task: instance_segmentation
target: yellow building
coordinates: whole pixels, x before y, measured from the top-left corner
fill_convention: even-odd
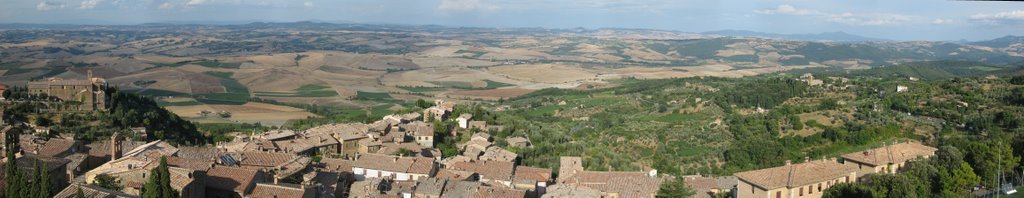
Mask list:
[[[843,154],[844,163],[856,166],[858,169],[858,177],[874,173],[895,173],[905,167],[907,162],[919,158],[928,158],[934,155],[938,149],[924,145],[918,142],[908,142],[904,143],[898,143],[860,152]]]
[[[838,163],[834,160],[821,159],[797,164],[793,164],[788,162],[783,166],[737,173],[734,175],[738,178],[737,188],[735,193],[738,198],[819,198],[827,188],[840,183],[851,182],[855,182],[857,178],[857,167],[851,165]]]

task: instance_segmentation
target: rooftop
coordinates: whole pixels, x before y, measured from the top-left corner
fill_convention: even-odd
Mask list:
[[[246,197],[257,198],[294,198],[307,197],[307,190],[298,185],[280,184],[257,183],[250,194]]]
[[[259,171],[239,168],[220,166],[216,166],[207,171],[207,186],[215,189],[228,190],[242,194],[244,194],[247,187],[256,181],[259,176]]]
[[[857,167],[852,165],[843,164],[830,160],[815,160],[797,164],[790,164],[778,167],[742,172],[734,174],[738,179],[765,189],[774,189],[784,187],[795,187],[830,180],[848,175],[857,171]]]
[[[918,142],[905,142],[907,143],[902,143],[884,146],[860,152],[850,153],[842,155],[844,159],[875,166],[901,163],[921,157],[934,155],[937,149],[932,147],[926,146]]]

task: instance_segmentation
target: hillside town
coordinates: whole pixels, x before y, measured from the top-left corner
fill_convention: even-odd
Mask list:
[[[557,170],[519,165],[520,156],[507,148],[531,147],[529,137],[507,137],[506,148],[499,147],[488,132],[502,127],[475,120],[471,114],[452,115],[457,104],[439,100],[421,112],[390,115],[369,124],[357,123],[330,124],[299,131],[280,129],[260,133],[238,134],[232,141],[205,146],[176,146],[161,140],[144,142],[145,129],[135,129],[132,138],[116,134],[107,140],[85,144],[68,136],[45,139],[32,134],[21,134],[17,140],[16,165],[18,170],[31,172],[36,170],[35,162],[43,162],[55,198],[75,197],[79,191],[89,197],[139,197],[151,171],[156,168],[161,160],[166,160],[171,187],[183,197],[307,197],[406,197],[548,197],[655,197],[662,183],[676,178],[653,169],[642,171],[594,171],[585,169],[582,156],[562,156]],[[696,197],[713,197],[725,194],[734,197],[821,197],[823,190],[840,183],[856,182],[866,174],[896,174],[910,161],[934,156],[937,149],[915,142],[892,142],[878,148],[842,155],[841,159],[831,158],[811,159],[778,167],[736,173],[731,176],[713,176],[691,175],[682,178]],[[440,150],[435,147],[435,138],[442,136],[458,136],[471,133],[470,140],[457,145],[458,155],[443,158]],[[431,120],[455,121],[452,128],[435,128]],[[103,188],[98,183],[110,177],[120,189]],[[5,135],[13,126],[4,128]]]

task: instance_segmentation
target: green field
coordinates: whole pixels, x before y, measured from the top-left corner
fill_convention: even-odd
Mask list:
[[[157,100],[158,105],[163,107],[172,106],[188,106],[199,105],[204,104],[197,101],[193,101],[173,102],[169,102],[162,100]]]
[[[241,84],[236,80],[230,77],[234,73],[230,72],[219,72],[209,71],[204,73],[204,74],[220,78],[220,83],[225,87],[226,93],[214,93],[196,94],[196,100],[202,103],[209,104],[226,104],[239,105],[244,104],[250,99],[250,93],[247,87]]]
[[[340,95],[329,86],[317,84],[308,84],[296,89],[292,92],[256,92],[255,94],[256,96],[279,97],[332,97]]]
[[[387,93],[373,92],[368,92],[358,91],[356,97],[356,99],[369,100],[388,99],[392,99],[391,95]]]
[[[203,60],[199,61],[195,61],[190,63],[195,64],[202,66],[212,68],[223,68],[236,69],[240,68],[241,63],[227,63],[221,62],[218,60]]]
[[[398,88],[406,90],[412,92],[432,92],[441,91],[445,91],[448,89],[441,87],[415,87],[399,86]]]

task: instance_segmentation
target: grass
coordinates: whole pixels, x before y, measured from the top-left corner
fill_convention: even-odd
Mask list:
[[[254,93],[258,96],[279,97],[332,97],[340,95],[336,91],[330,90],[331,86],[316,84],[308,84],[300,87],[294,90],[294,92],[258,92]],[[329,90],[323,90],[327,88]]]
[[[250,98],[250,93],[247,87],[241,84],[236,80],[230,77],[234,73],[230,72],[221,72],[207,71],[209,72],[204,72],[204,74],[220,78],[220,83],[225,87],[226,93],[215,93],[197,94],[196,100],[202,103],[209,104],[227,104],[238,105],[245,104]]]
[[[514,86],[514,84],[511,84],[494,81],[487,79],[489,80],[482,80],[487,83],[487,86],[483,88],[486,89],[495,89],[499,88],[504,87]]]
[[[430,81],[428,82],[439,86],[452,88],[463,89],[473,89],[473,85],[472,84],[468,82],[456,81]]]
[[[473,55],[467,57],[470,58],[478,58],[487,53],[485,52],[480,51],[466,50],[461,49],[455,52],[457,54],[467,53],[471,53]]]
[[[388,99],[392,99],[391,95],[387,93],[373,92],[369,92],[357,91],[356,99],[360,99],[367,100]]]
[[[176,102],[169,102],[162,100],[157,100],[158,105],[162,107],[173,106],[186,106],[201,105],[202,103],[192,100],[188,101]]]
[[[194,64],[200,65],[205,67],[214,68],[222,68],[239,69],[241,64],[242,63],[224,63],[217,60],[203,60],[199,61],[191,62]]]
[[[1021,186],[1016,189],[1017,192],[1013,194],[1004,196],[1004,197],[1009,198],[1024,198],[1024,186]]]
[[[397,87],[411,92],[427,92],[446,91],[447,89],[448,88],[440,87],[414,87],[402,86]]]

